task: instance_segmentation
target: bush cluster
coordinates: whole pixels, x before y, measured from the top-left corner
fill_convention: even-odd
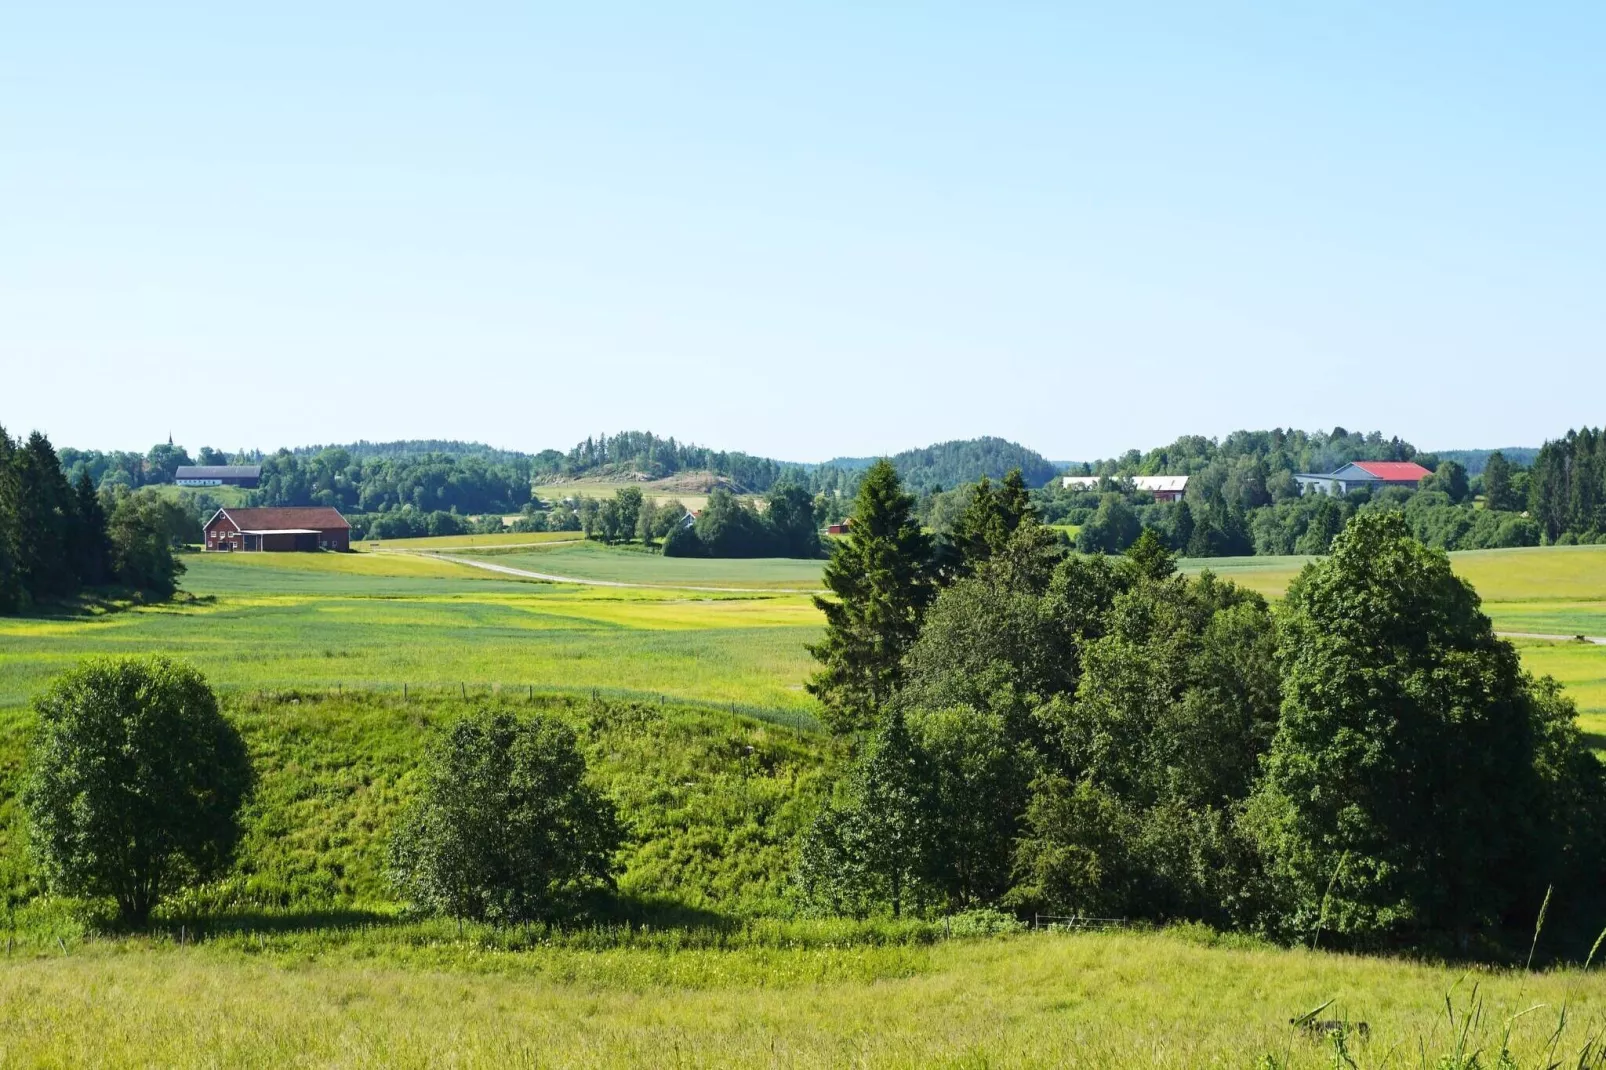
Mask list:
[[[1362,510],[1333,538],[1330,557],[1306,566],[1279,607],[1206,573],[1193,580],[1177,574],[1164,539],[1144,530],[1123,557],[1068,555],[1011,495],[980,487],[944,549],[899,536],[912,505],[889,470],[867,476],[850,535],[828,569],[828,632],[813,687],[856,753],[801,845],[797,886],[819,909],[856,915],[1002,907],[1052,914],[1199,921],[1283,937],[1308,936],[1318,923],[1357,944],[1496,930],[1515,916],[1531,919],[1549,885],[1565,890],[1574,904],[1599,901],[1606,779],[1575,724],[1575,710],[1553,682],[1529,677],[1442,553],[1421,545],[1401,509]]]
[[[57,679],[33,703],[40,723],[20,797],[38,870],[50,889],[76,898],[112,900],[124,925],[144,926],[159,903],[181,893],[193,900],[200,886],[228,872],[244,833],[242,809],[255,784],[255,771],[240,733],[220,711],[216,697],[196,669],[164,658],[92,658]],[[549,716],[518,718],[504,711],[474,713],[454,723],[428,754],[422,790],[395,830],[391,844],[391,886],[422,912],[498,923],[561,920],[581,908],[584,892],[611,886],[623,833],[612,803],[591,785],[573,731]]]

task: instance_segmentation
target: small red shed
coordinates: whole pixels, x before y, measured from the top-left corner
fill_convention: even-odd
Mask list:
[[[334,550],[345,551],[350,549],[350,525],[336,509],[329,507],[285,507],[281,508],[221,508],[205,525],[205,549],[209,551],[247,551],[270,552]]]

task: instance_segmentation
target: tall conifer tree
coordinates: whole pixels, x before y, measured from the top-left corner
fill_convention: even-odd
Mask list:
[[[107,516],[100,502],[92,479],[87,471],[81,471],[74,489],[73,509],[76,539],[75,569],[80,583],[91,586],[105,583],[109,579],[111,554]]]
[[[18,563],[22,581],[29,594],[38,599],[70,594],[76,588],[76,573],[73,567],[74,523],[72,495],[53,447],[42,433],[35,431],[12,457],[17,479]]]
[[[1519,507],[1514,498],[1511,477],[1511,466],[1501,452],[1495,450],[1487,459],[1484,471],[1485,504],[1489,510],[1508,511]]]
[[[827,618],[824,640],[808,650],[823,665],[806,686],[825,704],[827,721],[836,732],[849,732],[870,727],[901,678],[903,656],[916,638],[925,609],[935,591],[930,574],[930,542],[913,515],[914,499],[904,491],[893,466],[883,459],[870,467],[860,485],[847,537],[837,542],[824,572],[824,582],[835,599],[816,597],[814,601]]]
[[[23,590],[17,554],[18,531],[17,493],[18,485],[14,462],[14,447],[4,428],[0,426],[0,613],[14,613],[20,606]]]

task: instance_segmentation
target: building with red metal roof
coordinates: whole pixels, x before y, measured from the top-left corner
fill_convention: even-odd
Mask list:
[[[1422,478],[1432,474],[1428,469],[1414,462],[1382,461],[1358,461],[1346,464],[1333,472],[1324,474],[1300,473],[1295,476],[1302,494],[1311,492],[1344,495],[1362,487],[1377,489],[1390,486],[1417,487]]]
[[[276,508],[220,508],[205,526],[205,549],[211,551],[308,551],[349,549],[350,525],[337,510],[327,507],[280,507]]]

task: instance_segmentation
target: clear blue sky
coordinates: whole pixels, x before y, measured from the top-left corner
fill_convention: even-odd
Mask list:
[[[1380,429],[1430,447],[1530,444],[1606,414],[1606,8],[1597,3],[735,5],[82,4],[12,4],[0,17],[0,424],[82,447],[143,448],[169,431],[191,449],[409,437],[473,438],[512,448],[565,447],[588,433],[639,427],[719,446],[808,461],[993,433],[1077,460],[1245,426]]]

